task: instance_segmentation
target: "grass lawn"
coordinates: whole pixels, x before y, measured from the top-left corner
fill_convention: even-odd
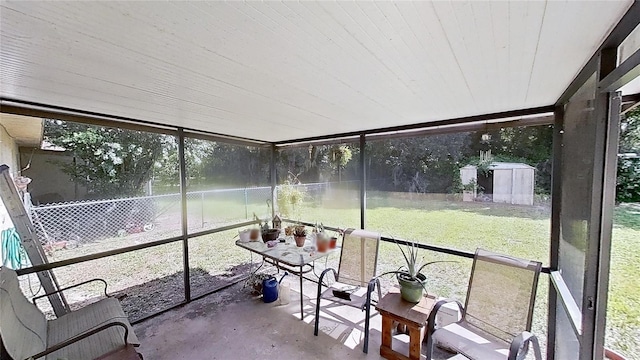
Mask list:
[[[448,201],[443,197],[369,192],[367,202],[367,228],[389,236],[449,247],[472,252],[478,247],[539,261],[548,266],[550,227],[549,206],[517,206],[488,203],[475,203]],[[78,264],[54,270],[61,283],[68,284],[98,276],[106,278],[113,290],[124,290],[142,286],[150,295],[141,299],[147,310],[155,310],[154,301],[166,305],[182,301],[182,243],[175,243]],[[621,206],[616,209],[611,264],[609,303],[606,340],[607,346],[620,351],[631,359],[640,359],[640,291],[636,278],[640,271],[638,256],[640,248],[640,207]],[[238,272],[233,266],[248,262],[249,253],[233,245],[234,230],[189,240],[192,293],[199,294]],[[344,228],[359,226],[360,213],[357,192],[338,192],[330,198],[308,201],[288,217]],[[194,231],[244,220],[254,212],[261,216],[267,213],[266,203],[252,201],[246,211],[244,201],[221,200],[217,202],[189,203],[190,228]],[[429,280],[428,290],[439,295],[464,300],[472,260],[425,251],[425,260],[453,260],[457,263],[437,264],[426,269]],[[129,245],[140,241],[134,235],[119,239],[113,239],[69,250],[61,250],[52,255],[52,261]],[[538,290],[533,331],[544,339],[546,332],[548,277],[543,273]],[[396,269],[404,262],[397,246],[391,243],[381,243],[378,272]],[[164,237],[162,225],[172,221],[162,220],[153,231],[145,235],[144,241],[157,240]],[[75,293],[79,299],[99,290],[90,288],[84,293]],[[176,294],[168,299],[163,287],[175,290]],[[386,278],[383,285],[390,286],[395,280]],[[174,220],[179,219],[179,213],[167,216]],[[337,263],[335,258],[330,260],[330,265]]]

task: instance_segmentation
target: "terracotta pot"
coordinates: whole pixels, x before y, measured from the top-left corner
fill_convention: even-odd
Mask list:
[[[251,229],[250,234],[250,240],[253,241],[257,241],[260,235],[260,230],[258,229]]]
[[[316,242],[317,250],[317,251],[323,253],[327,251],[329,247],[330,243],[328,240],[320,240]]]
[[[337,245],[337,237],[332,237],[330,240],[329,248],[331,249],[335,249]]]
[[[300,236],[295,236],[294,239],[295,237],[296,246],[299,247],[303,247],[305,243],[306,237]]]

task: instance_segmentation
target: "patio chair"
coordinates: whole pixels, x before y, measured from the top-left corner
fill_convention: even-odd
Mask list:
[[[321,299],[328,300],[340,304],[358,308],[365,312],[364,346],[363,352],[368,353],[368,345],[370,314],[372,295],[377,286],[379,300],[381,293],[379,279],[374,279],[376,272],[380,234],[363,230],[349,229],[345,232],[341,250],[340,259],[337,273],[333,268],[326,268],[320,276],[318,284],[315,319],[314,336],[318,335]],[[322,292],[325,277],[329,272],[333,273],[335,282]]]
[[[0,357],[17,360],[28,359],[63,359],[74,360],[94,359],[106,354],[126,348],[130,345],[139,346],[140,344],[118,300],[110,297],[101,300],[52,320],[47,320],[34,303],[29,302],[20,289],[16,272],[5,267],[0,267]]]
[[[541,360],[541,355],[538,339],[530,332],[538,280],[541,269],[541,262],[530,261],[477,249],[475,254],[464,308],[459,301],[447,299],[436,302],[430,314],[427,326],[427,341],[426,348],[428,360],[432,358],[433,347],[435,343],[446,350],[452,350],[469,358],[486,360],[501,359],[515,360],[524,358],[530,345],[533,345],[535,358]],[[463,315],[459,321],[435,330],[436,315],[441,306],[450,302],[455,302]]]

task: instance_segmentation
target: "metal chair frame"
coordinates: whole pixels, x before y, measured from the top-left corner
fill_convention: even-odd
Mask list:
[[[510,262],[523,260],[506,255],[494,253],[478,248],[475,254],[470,278],[464,307],[459,301],[452,299],[444,299],[436,302],[430,314],[427,325],[426,344],[427,360],[431,360],[433,351],[433,334],[437,331],[436,327],[436,316],[439,309],[444,305],[450,303],[455,303],[458,307],[462,315],[458,323],[464,322],[467,315],[466,310],[468,306],[471,293],[476,266],[479,256],[483,256],[480,261],[488,261],[503,265],[517,267]],[[527,352],[530,344],[533,344],[535,359],[542,360],[539,343],[536,336],[530,333],[538,281],[542,266],[541,262],[532,261],[528,261],[536,267],[529,270],[534,272],[527,319],[526,324],[526,329],[514,337],[510,344],[507,360],[514,360],[519,359],[522,354]],[[494,259],[486,258],[479,253],[485,252],[493,256],[501,257],[511,261],[498,261]],[[490,334],[492,332],[482,329]]]
[[[375,302],[372,298],[372,294],[377,288],[379,300],[381,297],[381,289],[379,279],[375,275],[377,271],[377,264],[380,238],[378,237],[376,244],[374,264],[374,276],[366,285],[367,289],[364,303],[359,306],[360,310],[365,312],[365,322],[364,337],[363,352],[368,354],[369,330],[371,311],[371,304]],[[334,268],[328,268],[323,271],[319,278],[317,292],[314,331],[314,335],[318,337],[320,312],[320,303],[322,296],[322,288],[326,275],[331,272],[333,275],[336,282],[340,282],[340,276],[343,258],[343,253],[345,248],[344,243],[340,255],[340,260],[337,273]],[[345,233],[345,239],[347,233],[351,233],[354,229],[348,229]],[[345,305],[355,307],[354,305],[345,303],[339,303]],[[324,298],[326,300],[332,300]],[[328,283],[326,286],[329,287]]]

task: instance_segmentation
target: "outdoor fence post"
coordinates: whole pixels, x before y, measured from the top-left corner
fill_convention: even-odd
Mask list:
[[[244,190],[244,194],[245,210],[245,219],[248,219],[248,198],[247,189],[245,186]]]

